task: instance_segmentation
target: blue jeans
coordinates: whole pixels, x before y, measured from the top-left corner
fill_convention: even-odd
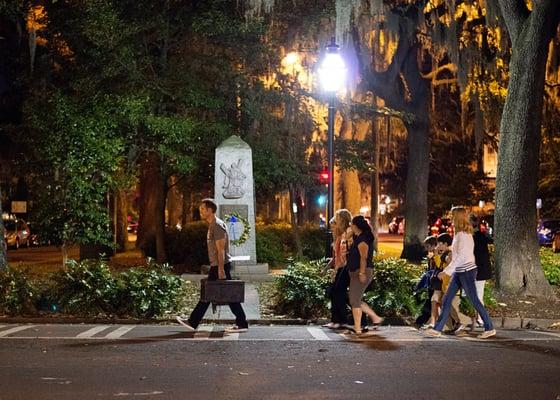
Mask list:
[[[438,319],[434,329],[438,331],[442,331],[449,316],[452,302],[458,291],[462,288],[465,292],[468,298],[482,319],[484,324],[484,331],[493,330],[493,324],[486,310],[478,298],[475,283],[477,272],[476,268],[466,272],[454,273],[449,284],[448,288],[443,300],[442,311]]]

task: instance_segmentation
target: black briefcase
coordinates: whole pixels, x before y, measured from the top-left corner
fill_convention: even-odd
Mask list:
[[[244,281],[236,280],[208,280],[208,278],[201,279],[201,301],[207,302],[211,302],[215,304],[242,303],[244,302]]]

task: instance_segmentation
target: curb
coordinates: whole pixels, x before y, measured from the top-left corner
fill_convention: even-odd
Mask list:
[[[176,324],[176,320],[171,318],[159,319],[88,318],[68,317],[0,317],[0,323],[11,324],[105,324],[134,325],[149,325]],[[492,317],[492,321],[495,327],[508,330],[523,329],[543,330],[560,328],[560,320],[527,318],[517,317]],[[260,319],[249,319],[248,322],[253,325],[276,325],[280,326],[295,325],[321,325],[330,321],[326,319],[298,319],[262,318]],[[396,317],[387,317],[384,323],[385,326],[412,326],[412,324],[404,318]],[[205,319],[201,322],[208,324],[231,324],[235,323],[235,319]]]

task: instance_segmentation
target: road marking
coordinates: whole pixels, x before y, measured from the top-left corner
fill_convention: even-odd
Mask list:
[[[230,341],[234,341],[239,340],[239,335],[241,335],[237,332],[238,333],[225,333],[223,337],[223,340]]]
[[[429,343],[446,342],[458,342],[462,341],[455,338],[403,338],[371,337],[373,338],[355,339],[345,339],[346,342],[392,342],[396,343],[401,342],[425,342]],[[556,338],[552,337],[527,338],[481,339],[472,338],[466,342],[526,342],[539,342],[560,341],[560,338]],[[244,338],[240,337],[237,341],[256,342],[315,342],[320,340],[313,338]],[[54,337],[48,336],[24,337],[9,336],[0,338],[0,339],[23,340],[83,340],[82,338],[62,336]],[[223,338],[210,338],[207,336],[202,337],[184,338],[169,337],[168,341],[223,341]],[[120,338],[120,340],[127,340],[132,341],[136,340],[140,342],[151,341],[162,342],[162,336],[154,337]],[[87,340],[107,340],[107,337],[92,337]],[[319,341],[332,341],[330,338]]]
[[[193,339],[198,340],[209,340],[210,338],[210,336],[213,330],[213,327],[210,327],[209,330],[204,329],[200,329],[195,332],[193,336]]]
[[[326,333],[321,330],[320,328],[314,327],[308,327],[307,330],[316,340],[328,341],[331,340],[326,334]]]
[[[28,329],[35,327],[35,325],[27,325],[25,326],[21,326],[8,329],[0,332],[0,337],[8,337],[8,335],[22,331]]]
[[[118,339],[135,328],[136,326],[137,325],[132,325],[130,326],[123,326],[108,334],[103,338],[105,339]]]
[[[107,325],[100,325],[102,326],[97,326],[80,333],[75,337],[78,338],[90,338],[94,336],[96,334],[100,332],[109,328],[111,326]]]
[[[560,338],[560,333],[549,332],[539,331],[531,331],[538,334],[551,336],[556,338]]]

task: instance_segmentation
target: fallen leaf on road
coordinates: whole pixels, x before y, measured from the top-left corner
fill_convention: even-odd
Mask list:
[[[239,375],[246,376],[248,376],[250,374],[246,372],[239,372]]]

